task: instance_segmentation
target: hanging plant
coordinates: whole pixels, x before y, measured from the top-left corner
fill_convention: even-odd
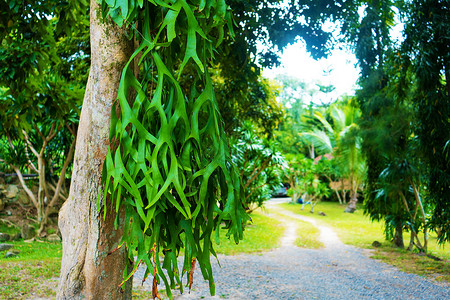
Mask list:
[[[147,266],[145,277],[153,275],[153,296],[158,297],[157,285],[163,280],[168,294],[172,298],[171,290],[178,285],[183,293],[182,276],[186,274],[187,284],[192,285],[195,262],[198,261],[203,278],[209,280],[210,292],[214,295],[214,283],[210,260],[211,254],[216,256],[211,239],[214,232],[217,240],[221,224],[228,229],[227,235],[237,243],[243,236],[243,225],[248,218],[241,204],[242,194],[238,175],[232,164],[209,73],[208,66],[224,37],[225,27],[232,28],[230,11],[223,0],[212,1],[160,0],[102,0],[102,14],[109,17],[120,26],[127,26],[133,30],[138,46],[123,70],[117,101],[120,110],[112,109],[110,140],[110,146],[104,165],[103,179],[105,186],[103,197],[112,196],[113,207],[104,207],[105,214],[124,206],[125,216],[123,243],[127,248],[129,259],[135,264],[130,274],[124,274],[125,281],[129,280],[142,262]],[[177,258],[183,250],[184,259],[182,270],[178,269]]]

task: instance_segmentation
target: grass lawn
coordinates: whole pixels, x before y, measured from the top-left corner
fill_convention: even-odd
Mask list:
[[[322,224],[333,228],[338,235],[342,242],[364,248],[371,248],[372,243],[376,240],[383,244],[385,239],[382,224],[375,222],[371,222],[368,217],[363,215],[362,209],[358,209],[354,214],[344,213],[345,206],[342,206],[337,203],[325,202],[320,202],[315,208],[315,214],[310,214],[310,206],[306,205],[304,211],[300,210],[301,205],[298,204],[284,203],[280,205],[282,208],[298,214],[313,218]],[[326,216],[319,215],[318,212],[322,212],[326,214]]]
[[[26,243],[22,241],[11,242],[14,246],[13,250],[21,251],[18,256],[9,258],[4,258],[5,252],[0,252],[0,299],[27,299],[41,297],[47,297],[54,298],[61,261],[62,249],[61,243],[36,242]]]
[[[284,228],[282,224],[274,219],[269,217],[264,213],[259,210],[252,212],[251,217],[253,222],[248,224],[245,228],[244,235],[244,240],[241,241],[236,245],[233,239],[228,239],[225,235],[225,231],[221,229],[219,244],[215,244],[213,239],[213,245],[216,252],[221,254],[232,255],[239,253],[250,253],[266,251],[276,248],[280,246],[280,240],[284,233]]]
[[[393,247],[391,243],[385,240],[382,223],[370,221],[369,217],[364,215],[360,204],[357,210],[354,214],[344,213],[345,206],[337,203],[321,202],[315,208],[316,213],[310,214],[310,207],[307,205],[303,211],[300,210],[301,205],[288,203],[280,204],[282,208],[298,214],[314,218],[323,225],[332,227],[342,241],[347,244],[370,249],[376,249],[373,257],[395,266],[404,271],[421,275],[425,275],[429,277],[450,282],[450,254],[449,245],[441,246],[437,244],[437,240],[435,232],[430,234],[428,245],[428,253],[443,260],[437,261],[429,257],[421,255],[415,252],[411,252]],[[371,245],[375,240],[381,243],[381,247],[375,248]],[[404,237],[405,244],[408,245],[410,236],[405,232]],[[318,212],[324,212],[326,216],[319,215]]]
[[[20,251],[19,256],[8,258],[4,258],[6,251],[0,252],[0,299],[26,299],[42,297],[43,298],[54,298],[57,285],[57,280],[59,276],[62,253],[62,247],[61,243],[53,243],[38,241],[28,243],[21,241],[15,241],[13,242],[4,242],[15,245],[12,250]],[[269,217],[261,211],[256,211],[251,215],[253,222],[247,226],[244,232],[244,240],[237,245],[225,236],[225,230],[221,230],[220,237],[220,244],[218,245],[213,241],[215,252],[227,255],[231,255],[239,253],[252,253],[266,251],[280,246],[280,239],[284,232],[282,225],[274,219]],[[151,299],[151,293],[136,287],[133,293],[134,298],[139,299]],[[0,224],[0,232],[14,234],[16,230],[1,223]]]

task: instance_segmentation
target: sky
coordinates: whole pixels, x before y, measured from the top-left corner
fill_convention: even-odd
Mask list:
[[[323,93],[318,93],[313,100],[316,104],[324,104],[333,102],[343,95],[354,95],[355,91],[358,87],[357,82],[360,70],[357,66],[357,60],[354,54],[343,44],[337,45],[328,58],[316,61],[307,52],[304,42],[300,40],[295,43],[288,46],[281,55],[281,63],[280,67],[272,69],[263,69],[263,76],[267,78],[273,79],[279,74],[283,74],[295,77],[309,84],[310,87],[315,87],[316,83],[323,85],[333,85],[336,89],[327,95]],[[395,25],[391,28],[390,32],[392,40],[398,43],[402,41],[403,37],[402,33],[404,25],[400,19],[397,9],[393,8],[395,12]],[[336,40],[339,36],[338,24],[330,22],[325,22],[323,26],[325,31],[332,32]],[[364,18],[366,8],[362,5],[358,11],[360,18]]]
[[[263,76],[267,78],[273,79],[279,74],[283,74],[295,77],[309,84],[309,86],[314,87],[316,83],[323,85],[333,85],[336,89],[327,95],[323,93],[318,93],[313,100],[316,104],[329,103],[334,101],[343,95],[353,95],[357,86],[356,82],[359,75],[359,70],[356,65],[357,63],[356,57],[347,49],[335,49],[328,58],[319,60],[314,60],[308,53],[303,42],[298,42],[287,47],[283,52],[281,56],[281,66],[273,69],[263,69]]]

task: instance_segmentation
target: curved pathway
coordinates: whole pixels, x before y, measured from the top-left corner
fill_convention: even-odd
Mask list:
[[[302,249],[294,246],[296,227],[296,223],[285,219],[286,229],[280,248],[260,254],[227,256],[223,255],[218,256],[221,267],[213,260],[213,268],[216,290],[216,296],[210,296],[207,282],[202,279],[200,273],[196,273],[193,289],[189,295],[186,291],[183,295],[176,294],[175,299],[355,299],[450,299],[450,288],[438,283],[413,274],[404,273],[391,266],[376,260],[368,258],[364,250],[350,246],[344,245],[330,228],[318,225],[314,219],[298,215],[281,209],[270,203],[267,207],[269,211],[275,211],[279,214],[309,222],[318,227],[321,233],[320,239],[326,247],[322,249]],[[135,276],[136,284],[142,276],[143,270],[138,270]],[[150,283],[145,283],[151,289]]]

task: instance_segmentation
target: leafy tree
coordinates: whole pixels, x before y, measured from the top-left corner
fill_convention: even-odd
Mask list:
[[[428,168],[426,183],[428,194],[427,198],[434,206],[433,215],[431,221],[433,228],[438,229],[440,242],[450,241],[450,212],[448,208],[450,204],[450,162],[445,150],[446,143],[449,139],[450,129],[450,85],[449,81],[450,73],[450,53],[449,49],[450,15],[450,7],[448,1],[438,0],[421,0],[405,3],[405,39],[402,44],[403,64],[405,68],[410,67],[417,85],[412,96],[412,100],[418,112],[417,116],[418,120],[417,133],[420,143],[419,149]]]
[[[221,55],[217,56],[215,60],[218,80],[214,80],[219,104],[219,109],[225,121],[225,129],[228,134],[233,134],[233,128],[241,127],[244,120],[253,122],[265,130],[269,138],[283,116],[268,87],[272,87],[261,76],[261,67],[271,67],[279,64],[279,52],[289,44],[297,40],[304,40],[308,50],[314,58],[325,57],[331,47],[332,33],[324,30],[323,25],[324,21],[333,20],[341,15],[343,10],[347,10],[345,1],[330,1],[294,0],[284,4],[277,0],[255,1],[232,0],[227,2],[233,12],[233,17],[237,26],[233,39],[226,40],[217,50]],[[317,92],[317,87],[308,91]],[[322,91],[327,91],[327,87],[323,87]],[[258,44],[265,46],[260,48]]]
[[[301,136],[302,132],[306,131],[320,123],[313,116],[315,110],[319,109],[312,102],[308,102],[310,94],[314,92],[308,84],[295,78],[284,76],[280,76],[276,79],[279,80],[283,86],[279,98],[286,112],[286,117],[280,124],[275,134],[275,136],[283,152],[283,153],[296,154],[300,153],[314,157],[315,153],[312,145]]]
[[[214,70],[216,75],[212,76],[217,97],[218,107],[224,122],[224,128],[228,136],[239,135],[239,128],[245,128],[245,124],[250,122],[257,126],[258,131],[262,131],[267,137],[271,138],[274,131],[285,115],[281,105],[276,99],[278,92],[278,88],[275,83],[263,78],[259,73],[259,68],[253,63],[244,64],[241,69],[238,62],[232,60],[232,57],[240,52],[233,51],[220,56],[227,59],[216,65]]]
[[[331,155],[320,156],[315,159],[316,167],[316,171],[321,177],[325,177],[328,181],[329,186],[335,193],[338,200],[340,204],[346,204],[346,192],[351,189],[349,186],[348,182],[342,174],[342,170],[340,162],[336,159]]]
[[[419,225],[411,226],[416,223],[415,216],[419,207],[430,207],[433,211],[433,224],[445,224],[447,211],[444,207],[448,185],[445,155],[445,143],[447,139],[448,115],[448,94],[445,76],[445,58],[448,54],[448,43],[444,42],[447,31],[448,5],[441,1],[398,2],[382,1],[374,1],[367,4],[362,21],[353,20],[347,32],[354,40],[361,71],[361,91],[357,94],[363,113],[362,127],[364,134],[364,147],[369,169],[366,187],[366,208],[371,215],[383,214],[389,228],[388,223],[400,231],[404,225],[413,232],[412,239]],[[399,10],[405,21],[404,40],[399,47],[390,38],[390,30],[394,22],[394,6]],[[382,198],[374,195],[397,198],[399,203],[408,204],[405,190],[410,189],[415,193],[408,193],[416,202],[414,210],[403,205],[405,209],[389,209],[389,205],[384,208],[376,203]],[[405,169],[420,170],[426,180],[418,180],[419,177],[403,176],[397,177],[397,184],[389,180],[387,174],[395,174],[403,170],[398,166],[411,166]],[[418,245],[418,249],[426,251],[426,234],[427,228],[426,209],[420,209],[422,229],[425,233],[424,245]],[[445,229],[439,234],[441,243],[445,240],[446,233]],[[418,190],[425,191],[424,204]],[[435,190],[436,185],[444,185]],[[394,236],[401,237],[397,232]],[[391,194],[390,190],[397,191]]]
[[[2,148],[2,159],[17,175],[23,187],[37,211],[37,218],[40,225],[39,234],[44,230],[50,210],[60,198],[66,198],[61,190],[64,186],[65,174],[70,165],[75,145],[75,139],[79,108],[84,90],[84,79],[87,73],[83,66],[87,66],[90,57],[84,52],[88,50],[88,41],[87,20],[83,19],[71,26],[73,35],[68,35],[64,28],[68,26],[68,20],[63,12],[68,3],[61,1],[51,1],[35,3],[26,1],[4,3],[0,3],[2,18],[0,25],[0,37],[3,46],[0,50],[0,84],[3,88],[3,92],[0,96],[1,117],[0,130],[7,146]],[[23,179],[25,168],[39,174],[39,187],[38,196],[34,195],[31,189]],[[55,173],[52,168],[60,168]],[[51,175],[57,178],[56,183]]]
[[[248,124],[245,130],[240,130],[240,137],[236,141],[232,141],[233,149],[232,147],[233,162],[240,171],[240,178],[244,188],[245,199],[242,201],[246,210],[250,212],[259,207],[263,206],[264,202],[271,198],[273,190],[282,184],[283,177],[281,169],[286,167],[286,163],[282,155],[277,150],[277,146],[274,142],[264,139],[257,135],[257,132],[254,127]]]
[[[314,208],[320,201],[324,197],[328,197],[330,191],[325,183],[320,178],[319,170],[316,163],[313,159],[304,157],[304,156],[300,154],[295,156],[287,155],[288,163],[288,167],[284,169],[285,175],[290,185],[289,193],[294,203],[300,198],[303,200],[302,211],[307,203],[311,205],[311,213],[314,213]]]

